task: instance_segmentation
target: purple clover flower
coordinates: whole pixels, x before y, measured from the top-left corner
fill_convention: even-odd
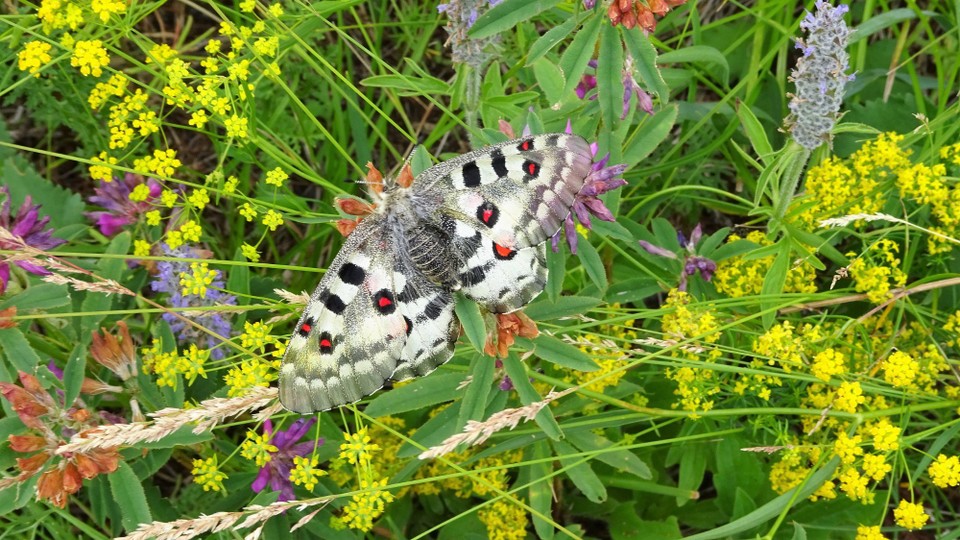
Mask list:
[[[9,189],[3,185],[0,190],[3,200],[0,210],[0,226],[15,237],[19,237],[20,241],[0,239],[0,249],[13,251],[21,249],[25,245],[41,250],[48,250],[63,244],[65,240],[53,237],[53,229],[45,229],[50,220],[49,216],[39,217],[40,205],[32,205],[32,199],[28,194],[14,217],[10,213],[10,200]],[[27,260],[16,260],[12,262],[27,272],[37,275],[46,275],[51,274],[48,270]],[[10,275],[10,269],[8,263],[0,260],[0,295],[6,290]]]
[[[149,188],[149,196],[146,201],[136,202],[130,200],[130,194],[136,186],[144,183],[143,176],[127,173],[122,180],[116,179],[110,182],[102,182],[100,186],[95,188],[95,195],[88,198],[89,202],[107,209],[107,211],[86,212],[87,217],[95,221],[101,233],[107,236],[112,236],[120,232],[125,226],[135,223],[140,215],[153,209],[152,201],[161,195],[162,187],[155,179],[151,178],[146,181]]]
[[[264,433],[270,436],[270,443],[278,448],[277,452],[270,454],[271,458],[259,471],[257,476],[251,486],[252,491],[259,493],[269,485],[271,490],[279,492],[278,501],[286,501],[295,499],[294,487],[290,479],[290,473],[294,465],[294,457],[303,457],[311,453],[315,447],[324,443],[322,438],[316,441],[298,442],[312,427],[316,421],[316,416],[308,419],[297,419],[288,429],[274,432],[272,423],[268,418],[264,423]]]
[[[562,232],[565,236],[572,253],[576,254],[578,243],[578,237],[574,216],[585,229],[592,229],[591,214],[602,221],[615,222],[615,218],[598,196],[627,184],[622,178],[616,178],[628,168],[626,164],[607,166],[610,156],[608,152],[602,159],[593,163],[591,172],[587,176],[583,186],[575,198],[571,212],[564,221],[563,229],[555,234],[551,239],[552,249],[557,252]],[[596,143],[590,145],[592,153],[596,156],[597,148]],[[566,132],[571,134],[571,127],[568,121]]]
[[[679,291],[687,291],[688,277],[698,273],[703,280],[709,282],[716,270],[716,264],[713,260],[695,253],[696,246],[702,238],[702,226],[698,224],[691,233],[691,237],[688,241],[681,231],[677,231],[678,241],[684,251],[684,263],[678,286]],[[648,253],[674,260],[679,258],[676,253],[641,239],[639,243]]]
[[[216,277],[203,297],[193,294],[183,295],[179,276],[181,272],[190,272],[190,263],[183,261],[160,261],[157,265],[158,272],[149,285],[154,292],[169,293],[169,304],[174,308],[237,305],[235,296],[223,292],[224,282],[222,273],[215,269]],[[225,355],[225,349],[215,346],[219,344],[217,338],[184,321],[172,313],[164,313],[163,318],[177,335],[178,339],[181,343],[194,343],[200,348],[211,348],[211,358],[222,359]],[[220,336],[229,337],[231,333],[231,326],[221,313],[214,310],[207,311],[188,311],[179,314],[183,317],[189,318],[199,325]],[[179,258],[198,258],[198,249],[188,246],[182,246],[173,250],[163,243],[163,255]]]

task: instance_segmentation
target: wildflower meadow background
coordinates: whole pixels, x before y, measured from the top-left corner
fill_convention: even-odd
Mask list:
[[[960,235],[959,8],[955,2],[858,1],[574,0],[318,1],[9,0],[0,9],[0,423],[0,529],[4,538],[610,538],[923,539],[960,537]],[[281,408],[275,382],[286,342],[306,300],[352,226],[369,182],[398,172],[408,155],[414,172],[469,150],[525,134],[575,132],[594,144],[596,169],[614,172],[583,199],[548,251],[549,280],[545,292],[517,316],[494,318],[465,301],[458,311],[464,329],[453,359],[434,373],[337,410],[302,417]]]

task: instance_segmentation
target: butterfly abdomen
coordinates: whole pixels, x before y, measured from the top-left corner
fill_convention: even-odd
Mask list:
[[[439,229],[431,225],[421,225],[407,230],[406,243],[409,259],[422,274],[433,282],[438,284],[451,285],[456,275],[456,270],[459,260],[455,260],[450,250],[450,237]]]

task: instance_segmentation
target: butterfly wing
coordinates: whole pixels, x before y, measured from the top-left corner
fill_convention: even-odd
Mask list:
[[[408,325],[397,297],[406,286],[404,274],[396,270],[398,261],[383,220],[378,216],[372,216],[362,221],[346,241],[314,292],[296,327],[285,352],[279,378],[280,400],[287,409],[298,412],[320,411],[356,401],[382,387],[396,369],[408,340]]]
[[[565,134],[546,134],[514,140],[478,150],[432,167],[415,180],[412,189],[428,194],[436,192],[443,201],[441,210],[453,223],[451,238],[461,263],[457,276],[464,293],[492,312],[506,313],[519,309],[542,291],[546,280],[545,241],[559,231],[570,211],[592,167],[592,155],[589,145],[580,136]]]

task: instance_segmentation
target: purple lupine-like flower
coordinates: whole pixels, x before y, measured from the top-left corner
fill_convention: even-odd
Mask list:
[[[264,433],[270,436],[270,443],[278,448],[277,452],[270,454],[271,458],[260,470],[257,476],[251,485],[253,491],[259,493],[269,485],[271,490],[279,492],[278,501],[286,501],[295,499],[294,487],[290,479],[290,473],[294,465],[294,457],[305,457],[312,452],[315,447],[323,444],[325,440],[298,442],[312,427],[316,421],[316,416],[308,419],[297,419],[288,429],[275,432],[269,418],[264,423]]]
[[[831,140],[833,127],[838,119],[845,86],[854,76],[845,74],[849,67],[849,57],[846,48],[850,31],[842,18],[849,8],[842,4],[835,7],[823,0],[818,0],[815,13],[808,12],[799,27],[809,33],[806,39],[796,39],[796,46],[803,54],[789,78],[796,84],[796,91],[789,104],[790,114],[785,122],[795,141],[808,150],[812,150]]]
[[[713,260],[695,253],[696,246],[702,238],[702,227],[698,224],[691,233],[691,237],[688,241],[680,230],[677,234],[678,240],[684,252],[684,265],[679,280],[678,289],[682,291],[687,290],[689,276],[699,273],[703,280],[709,282],[716,270],[716,264]],[[638,243],[649,253],[675,260],[679,259],[678,255],[674,252],[641,239]]]
[[[95,221],[101,233],[107,236],[112,236],[120,232],[125,226],[135,223],[141,214],[153,209],[152,201],[159,197],[163,187],[155,180],[151,178],[145,181],[149,188],[149,196],[146,201],[135,202],[130,200],[130,194],[136,186],[144,183],[144,178],[140,175],[127,173],[122,180],[116,179],[110,182],[101,182],[100,186],[95,188],[95,194],[87,200],[92,204],[103,207],[106,211],[86,212],[87,217]]]
[[[222,273],[218,270],[204,297],[192,294],[184,295],[180,283],[180,272],[191,272],[189,261],[160,261],[157,265],[157,274],[150,284],[152,291],[170,294],[169,303],[173,308],[196,307],[210,307],[236,304],[235,296],[223,292],[224,282]],[[217,338],[189,323],[172,313],[164,313],[163,318],[177,336],[180,343],[194,343],[200,348],[211,348],[211,358],[222,359],[225,355],[225,350],[220,346]],[[231,325],[222,314],[215,310],[197,311],[192,310],[179,313],[181,317],[187,318],[209,331],[220,336],[227,337],[231,336]],[[182,246],[174,250],[163,244],[163,255],[177,258],[198,258],[198,249],[188,246]]]
[[[627,54],[622,72],[622,81],[624,88],[623,106],[620,118],[622,120],[626,119],[630,111],[630,107],[631,97],[635,94],[637,99],[637,103],[639,108],[648,114],[653,115],[653,104],[651,96],[641,88],[634,75],[634,61],[631,55]]]
[[[603,221],[615,221],[615,218],[598,196],[627,184],[626,180],[617,177],[626,170],[626,164],[607,166],[610,156],[608,152],[602,159],[593,163],[591,171],[587,176],[583,186],[575,198],[571,212],[565,220],[562,231],[558,231],[551,239],[552,247],[555,252],[559,249],[561,233],[565,236],[572,253],[576,253],[578,242],[575,219],[586,229],[592,229],[590,214]],[[590,146],[592,151],[595,156],[598,148],[595,143]],[[568,121],[567,132],[571,133],[571,127]]]
[[[1,186],[0,191],[3,201],[0,207],[0,227],[19,239],[9,239],[0,238],[0,249],[14,251],[22,249],[25,245],[41,250],[48,250],[63,244],[65,240],[53,237],[53,229],[45,229],[50,220],[49,216],[40,217],[40,205],[32,205],[32,199],[28,194],[14,217],[10,212],[10,200],[9,189],[5,186]],[[29,273],[40,275],[46,275],[51,274],[48,270],[27,260],[16,260],[12,262]],[[10,269],[8,263],[0,260],[0,295],[6,290],[10,275]]]

